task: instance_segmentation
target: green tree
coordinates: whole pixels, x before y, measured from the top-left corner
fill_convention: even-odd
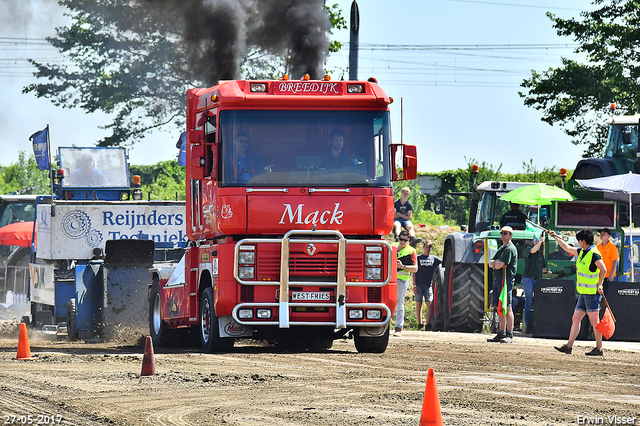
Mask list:
[[[50,194],[50,182],[46,170],[39,170],[33,154],[27,155],[25,151],[19,151],[18,160],[6,167],[0,169],[0,194],[16,193],[23,194]]]
[[[441,178],[443,182],[441,191],[444,195],[445,205],[445,219],[455,221],[456,224],[461,225],[467,224],[469,215],[473,188],[473,181],[472,166],[477,163],[479,172],[475,179],[477,184],[489,180],[499,180],[500,174],[501,164],[497,167],[484,162],[480,163],[472,159],[465,158],[467,162],[467,167],[454,170],[450,170],[437,173],[436,176]],[[467,194],[465,195],[453,195],[455,194]]]
[[[178,166],[177,160],[161,161],[154,165],[147,165],[143,166],[133,165],[130,168],[130,175],[140,175],[142,184],[141,188],[145,198],[149,197],[158,200],[185,200],[186,196],[185,192],[186,172],[185,167]]]
[[[593,4],[600,8],[590,12],[580,12],[580,19],[563,19],[548,13],[559,36],[570,37],[580,45],[575,52],[586,57],[585,63],[562,58],[562,66],[541,72],[532,71],[532,76],[520,85],[526,90],[519,92],[526,105],[542,111],[542,120],[552,125],[559,124],[565,133],[572,137],[572,143],[586,146],[583,157],[601,157],[606,139],[605,117],[609,114],[609,106],[613,101],[618,105],[618,112],[631,115],[640,111],[640,50],[636,49],[640,41],[640,9],[636,0],[594,0]]]
[[[305,58],[295,59],[290,44],[300,40],[307,41],[317,28],[292,15],[286,25],[273,18],[269,23],[259,10],[243,10],[239,1],[231,0],[208,2],[201,0],[107,0],[98,2],[82,0],[59,0],[60,4],[67,8],[72,21],[68,27],[57,28],[57,36],[47,39],[65,60],[58,64],[31,62],[36,68],[35,77],[44,81],[24,87],[23,92],[50,99],[55,105],[67,108],[81,108],[89,113],[101,111],[114,117],[112,122],[102,127],[112,133],[98,142],[98,146],[131,145],[156,129],[168,126],[184,128],[185,93],[188,88],[214,85],[220,79],[244,77],[275,78]],[[316,18],[317,26],[327,30],[318,36],[326,41],[326,49],[337,50],[340,44],[328,42],[327,34],[333,29],[347,28],[338,6],[325,7],[328,17]],[[303,9],[297,0],[264,1],[248,3],[263,8],[269,5],[277,12],[285,7]],[[319,0],[308,0],[306,11],[322,13]],[[300,31],[289,38],[276,36],[285,30]],[[276,39],[272,45],[265,45],[264,39]],[[269,37],[259,37],[260,31],[269,33]]]

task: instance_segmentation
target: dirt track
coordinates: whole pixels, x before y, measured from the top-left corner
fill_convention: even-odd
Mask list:
[[[201,354],[196,350],[155,350],[157,376],[140,378],[143,346],[57,342],[40,339],[30,330],[31,349],[36,361],[14,361],[18,336],[0,339],[0,421],[18,424],[30,414],[34,424],[45,424],[45,415],[56,415],[61,424],[168,425],[417,425],[420,418],[428,367],[435,370],[444,423],[451,425],[518,425],[579,424],[580,416],[602,418],[602,424],[609,424],[609,416],[635,417],[635,424],[640,425],[640,343],[605,343],[605,358],[594,359],[583,355],[591,342],[578,342],[571,357],[552,350],[557,341],[517,337],[512,345],[486,343],[487,335],[406,331],[404,337],[391,338],[388,350],[382,355],[357,354],[352,341],[336,341],[331,350],[314,352],[285,352],[254,342],[250,345],[237,343],[233,353],[222,355]]]

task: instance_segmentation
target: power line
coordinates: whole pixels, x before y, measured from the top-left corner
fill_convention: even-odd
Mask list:
[[[529,50],[572,49],[579,47],[579,44],[560,43],[554,44],[484,44],[440,45],[416,45],[394,44],[359,43],[359,47],[364,50],[400,51],[421,51],[444,50]],[[349,44],[347,41],[342,43],[348,50]]]
[[[496,2],[476,0],[441,0],[443,1],[447,1],[468,3],[472,3],[492,5],[505,6],[512,7],[533,8],[551,10],[556,10],[579,11],[584,11],[581,9],[570,8],[566,8],[555,6],[551,6],[531,5],[510,3]]]

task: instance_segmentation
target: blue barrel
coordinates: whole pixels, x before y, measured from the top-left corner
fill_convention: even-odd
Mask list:
[[[75,268],[76,300],[76,325],[78,338],[83,339],[89,339],[99,337],[102,317],[102,307],[104,296],[103,271],[103,261],[99,260],[86,263],[78,263]]]

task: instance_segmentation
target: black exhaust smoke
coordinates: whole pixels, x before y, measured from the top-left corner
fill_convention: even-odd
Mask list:
[[[322,0],[262,0],[255,2],[260,20],[250,33],[249,38],[250,43],[280,55],[286,55],[291,77],[295,79],[301,78],[305,74],[309,74],[312,79],[320,79],[323,75],[324,61],[328,48],[327,31],[331,28],[327,13],[324,8]]]
[[[247,46],[253,46],[286,58],[287,67],[293,79],[297,79],[308,73],[312,79],[320,79],[323,74],[324,62],[329,42],[327,36],[330,25],[329,16],[325,9],[323,0],[144,0],[147,5],[155,9],[162,8],[169,13],[175,13],[184,18],[184,27],[182,38],[187,56],[186,60],[198,78],[211,85],[222,79],[235,79],[240,77],[240,65],[247,50]]]

